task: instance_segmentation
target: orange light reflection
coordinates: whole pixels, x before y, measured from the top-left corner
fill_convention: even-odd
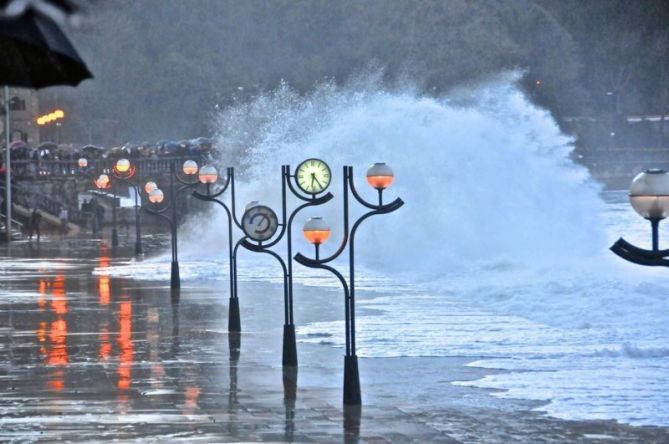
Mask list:
[[[131,384],[131,371],[133,360],[132,327],[132,304],[129,300],[120,303],[119,320],[119,332],[118,343],[120,350],[120,361],[117,373],[119,377],[117,385],[119,389],[124,390],[129,388]]]

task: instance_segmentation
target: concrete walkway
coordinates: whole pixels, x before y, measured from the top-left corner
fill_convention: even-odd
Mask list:
[[[532,411],[535,403],[495,399],[486,390],[455,386],[450,381],[477,378],[489,370],[466,367],[463,358],[377,358],[360,360],[363,408],[343,410],[341,403],[343,351],[326,343],[298,343],[300,373],[281,369],[282,300],[280,286],[259,281],[242,283],[240,289],[243,334],[236,336],[227,335],[227,285],[225,281],[185,283],[176,304],[165,282],[139,282],[92,274],[93,268],[114,265],[115,259],[104,242],[74,238],[59,243],[17,244],[0,261],[0,441],[101,441],[119,439],[146,442],[256,442],[529,442],[669,442],[669,431],[663,428],[622,426],[608,421],[575,422],[552,419]],[[327,300],[341,297],[336,291],[314,288],[300,288],[298,319],[318,319]],[[122,259],[127,252],[121,250],[116,257]]]

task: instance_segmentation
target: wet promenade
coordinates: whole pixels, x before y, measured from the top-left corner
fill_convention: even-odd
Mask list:
[[[341,405],[343,351],[326,343],[298,343],[300,373],[281,368],[281,287],[259,280],[240,283],[243,334],[231,337],[227,332],[227,295],[225,281],[185,282],[179,296],[170,292],[166,282],[133,281],[109,276],[103,271],[120,259],[127,260],[130,251],[121,250],[113,255],[104,241],[74,238],[37,244],[18,243],[0,253],[0,441],[101,441],[119,439],[168,442],[185,441],[214,442],[240,441],[293,442],[669,442],[669,433],[665,429],[628,427],[605,421],[573,422],[550,419],[531,411],[536,404],[495,399],[488,391],[450,385],[451,381],[481,377],[485,370],[466,367],[463,358],[404,358],[364,359],[360,360],[363,397],[363,408],[344,411]],[[302,289],[297,319],[313,321],[332,315],[339,293],[314,287]],[[146,250],[157,252],[162,239],[153,239]]]

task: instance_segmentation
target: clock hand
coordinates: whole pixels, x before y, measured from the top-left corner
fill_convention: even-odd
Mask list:
[[[313,177],[316,182],[319,186],[319,187],[324,188],[322,184],[320,182],[316,177],[314,174],[314,177]]]

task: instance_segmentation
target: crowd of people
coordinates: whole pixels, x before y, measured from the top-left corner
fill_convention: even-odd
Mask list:
[[[194,139],[177,141],[164,140],[156,142],[128,143],[121,146],[107,148],[95,145],[58,144],[51,142],[44,142],[34,148],[24,141],[15,141],[10,144],[10,156],[13,161],[75,161],[82,157],[93,159],[116,159],[125,157],[133,159],[142,158],[156,158],[182,156],[204,157],[213,158],[216,154],[211,138],[199,137]],[[0,162],[4,162],[5,155],[3,146]]]

